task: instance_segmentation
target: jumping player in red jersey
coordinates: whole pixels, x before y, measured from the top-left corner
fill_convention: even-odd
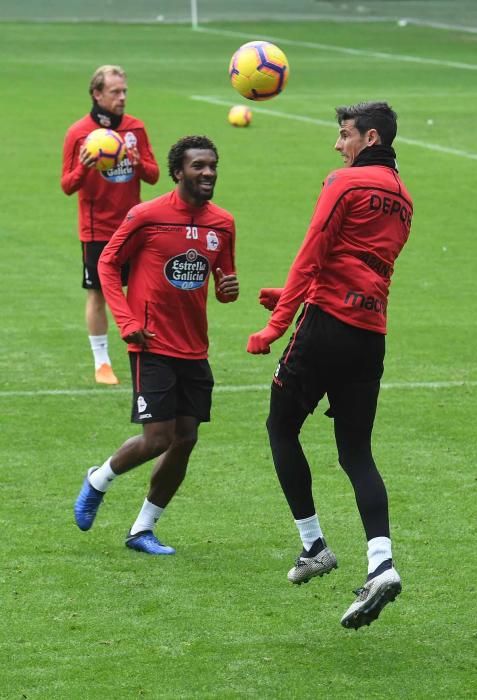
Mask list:
[[[340,464],[351,481],[368,543],[368,577],[357,598],[342,617],[342,626],[356,629],[375,620],[384,606],[401,592],[401,580],[393,565],[386,489],[372,457],[371,437],[384,361],[388,290],[395,261],[408,238],[413,210],[412,200],[398,174],[392,145],[397,129],[397,115],[386,103],[370,102],[336,109],[340,133],[334,148],[343,156],[344,168],[333,172],[326,178],[306,236],[291,268],[284,288],[261,289],[260,302],[273,313],[266,327],[249,338],[247,351],[254,354],[269,353],[271,344],[286,332],[300,305],[305,302],[294,333],[279,362],[273,378],[267,427],[276,471],[302,540],[303,550],[287,577],[292,583],[299,584],[337,568],[336,556],[326,544],[314,506],[311,471],[298,438],[304,421],[326,394],[330,404],[327,414],[334,419],[334,430]]]
[[[95,363],[95,378],[98,383],[117,384],[118,380],[112,369],[108,349],[108,323],[105,303],[97,270],[98,259],[104,247],[131,207],[139,203],[141,180],[154,185],[159,178],[159,170],[143,122],[124,112],[127,92],[126,74],[120,66],[105,65],[98,68],[91,79],[89,91],[93,102],[91,112],[68,128],[64,143],[61,187],[68,196],[78,191],[79,213],[79,236],[82,248],[83,268],[83,288],[87,290],[86,311],[86,323]],[[95,161],[88,152],[83,143],[90,132],[99,128],[112,128],[124,138],[127,148],[127,156],[117,167],[101,173],[94,167]],[[123,284],[127,284],[127,267],[122,276]]]
[[[207,358],[208,348],[206,305],[209,280],[213,274],[216,298],[223,303],[237,301],[240,286],[235,272],[235,225],[232,215],[211,202],[217,177],[218,154],[215,145],[206,137],[190,136],[182,139],[171,148],[168,159],[170,176],[178,185],[172,192],[132,208],[104,250],[99,263],[100,278],[106,299],[129,350],[133,388],[132,422],[142,424],[142,434],[128,439],[101,467],[89,469],[74,508],[76,523],[83,530],[90,529],[111,480],[151,459],[158,458],[152,473],[149,492],[141,510],[126,539],[126,546],[152,555],[173,554],[176,550],[161,543],[153,533],[154,526],[184,479],[190,455],[197,441],[199,423],[209,421],[213,378]],[[126,298],[123,293],[121,283],[121,267],[127,263],[131,264]]]

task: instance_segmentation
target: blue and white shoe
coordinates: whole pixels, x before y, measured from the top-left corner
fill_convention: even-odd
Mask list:
[[[139,532],[134,535],[128,534],[125,543],[126,546],[132,549],[153,555],[170,555],[175,554],[176,550],[172,547],[162,544],[155,536],[151,530],[148,530]]]
[[[79,528],[84,531],[89,530],[92,526],[99,507],[104,497],[105,493],[97,490],[90,484],[89,477],[98,467],[91,467],[88,471],[79,494],[74,505],[74,514],[76,523]]]

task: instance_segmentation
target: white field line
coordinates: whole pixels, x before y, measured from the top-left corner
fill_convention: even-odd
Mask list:
[[[49,389],[27,390],[12,390],[0,391],[0,398],[34,397],[47,396],[92,396],[113,397],[119,393],[131,393],[131,388],[126,386],[118,387],[79,389]],[[455,388],[469,388],[477,386],[477,381],[463,381],[399,382],[382,383],[380,387],[384,390],[431,390]],[[263,392],[270,389],[271,383],[265,384],[235,385],[217,385],[213,388],[215,393],[246,393]]]
[[[404,21],[408,24],[412,24],[414,25],[450,31],[458,31],[470,33],[477,33],[477,28],[471,26],[467,27],[462,25],[456,25],[444,23],[430,21],[417,19],[409,19],[403,18],[403,20],[397,20],[400,21]]]
[[[409,145],[415,146],[429,150],[472,160],[477,160],[477,153],[474,153],[413,139],[409,139],[401,136],[397,136],[396,141]],[[323,120],[302,115],[292,114],[258,106],[254,104],[253,109],[254,112],[265,114],[276,117],[337,129],[337,123],[331,121]],[[228,100],[224,100],[210,96],[191,95],[191,100],[200,101],[216,105],[230,107],[234,106],[235,102]]]
[[[362,49],[358,49],[314,42],[288,39],[279,37],[263,35],[259,38],[285,46],[286,45],[338,53],[348,55],[373,58],[425,65],[433,65],[450,68],[477,71],[477,64],[471,64],[462,62],[420,57],[396,53],[390,53],[373,51]],[[239,32],[200,27],[196,30],[205,33],[241,38],[249,40],[253,39],[249,33]]]

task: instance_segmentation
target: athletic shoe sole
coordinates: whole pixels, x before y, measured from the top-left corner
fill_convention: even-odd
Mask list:
[[[392,582],[383,585],[377,593],[371,600],[364,602],[362,606],[358,609],[353,611],[342,618],[341,623],[345,628],[356,630],[363,626],[368,626],[379,617],[380,613],[387,604],[394,601],[401,592],[402,587],[400,582]]]

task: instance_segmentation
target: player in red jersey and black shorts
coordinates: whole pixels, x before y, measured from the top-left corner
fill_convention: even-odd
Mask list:
[[[124,218],[129,209],[140,202],[141,180],[154,185],[159,178],[159,170],[143,122],[124,112],[127,93],[126,74],[120,66],[104,65],[97,69],[91,79],[89,90],[93,102],[91,112],[75,123],[68,130],[64,142],[61,187],[68,196],[78,191],[79,215],[79,236],[82,248],[83,270],[83,288],[87,290],[86,311],[86,323],[95,363],[95,378],[98,383],[117,384],[118,380],[112,369],[108,349],[108,324],[105,302],[97,269],[98,261],[103,249]],[[122,135],[127,147],[127,157],[116,167],[100,173],[95,167],[95,159],[90,156],[84,142],[89,133],[98,128],[110,128]],[[122,272],[122,284],[127,285],[127,265]]]
[[[184,479],[190,455],[197,441],[199,424],[210,420],[213,377],[208,361],[208,340],[206,307],[209,279],[213,277],[216,298],[223,303],[237,301],[240,286],[235,272],[235,223],[231,214],[211,202],[217,175],[218,154],[215,145],[205,136],[188,136],[176,143],[169,152],[169,172],[177,187],[167,194],[132,208],[104,250],[99,262],[99,271],[104,294],[129,351],[133,389],[132,421],[142,424],[142,434],[128,439],[101,467],[89,469],[74,508],[76,523],[83,530],[90,529],[111,480],[151,459],[158,458],[153,470],[148,495],[126,538],[126,546],[153,555],[172,554],[176,550],[159,542],[152,530]],[[121,267],[130,263],[127,297],[123,292],[121,284]]]
[[[298,585],[337,567],[337,558],[325,542],[313,500],[311,471],[298,438],[304,421],[326,394],[330,405],[327,414],[334,419],[334,430],[340,463],[351,481],[368,543],[368,577],[357,598],[342,617],[342,626],[357,628],[376,619],[383,607],[401,591],[401,580],[393,565],[386,489],[372,457],[371,438],[384,362],[388,291],[395,261],[408,238],[413,210],[412,200],[398,174],[392,145],[397,129],[397,115],[386,103],[370,102],[336,109],[340,133],[334,148],[343,156],[345,167],[329,174],[324,183],[307,234],[291,268],[284,289],[261,289],[260,302],[273,312],[266,328],[250,336],[247,349],[252,354],[269,353],[271,344],[286,332],[300,306],[304,302],[294,333],[279,362],[273,378],[267,427],[276,471],[302,540],[303,549],[287,578]]]

